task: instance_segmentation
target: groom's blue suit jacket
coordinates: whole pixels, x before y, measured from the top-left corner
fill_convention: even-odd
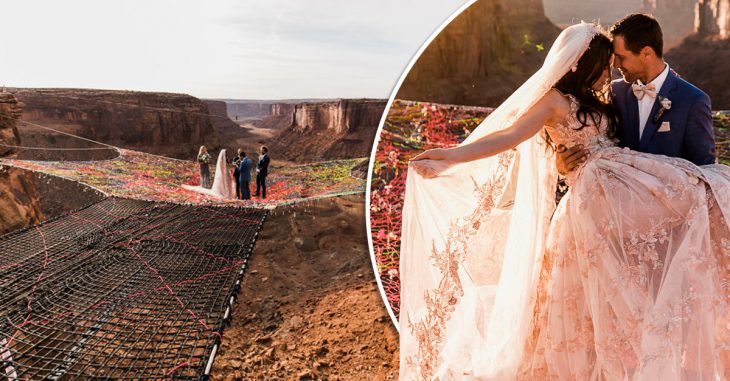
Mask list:
[[[638,102],[632,90],[631,84],[620,79],[612,82],[612,91],[613,99],[619,113],[620,123],[616,134],[620,146],[643,152],[683,158],[699,165],[715,163],[715,144],[710,101],[709,97],[699,89],[676,75],[671,69],[658,94],[645,126],[643,135],[639,138],[639,117]],[[671,108],[665,111],[659,120],[654,121],[660,108],[659,96],[671,99]],[[669,122],[670,131],[658,132],[662,122]]]

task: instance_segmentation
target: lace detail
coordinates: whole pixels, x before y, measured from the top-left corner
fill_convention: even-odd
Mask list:
[[[521,366],[520,379],[580,380],[587,379],[626,380],[653,379],[726,379],[717,372],[729,369],[730,353],[730,230],[725,216],[730,214],[730,168],[719,165],[699,167],[683,159],[646,154],[601,144],[600,134],[605,126],[575,130],[577,101],[571,96],[571,113],[563,124],[548,129],[557,144],[584,144],[592,149],[587,161],[573,176],[573,183],[553,218],[545,256],[546,260],[538,289],[535,331],[525,350],[530,354]]]
[[[616,146],[616,142],[607,137],[608,129],[608,118],[604,116],[600,120],[600,125],[589,125],[583,126],[579,120],[577,114],[580,104],[576,97],[571,94],[566,94],[560,93],[569,99],[570,103],[570,110],[563,122],[558,123],[554,126],[545,126],[545,130],[553,142],[557,145],[563,145],[569,148],[577,145],[582,144],[587,151],[589,158],[604,148],[612,147]],[[572,185],[586,163],[585,162],[566,175],[566,181],[568,185]]]
[[[419,380],[431,380],[438,362],[438,355],[444,341],[444,329],[459,300],[464,295],[458,271],[463,261],[469,243],[469,239],[475,235],[479,229],[482,220],[492,212],[503,193],[506,184],[507,172],[516,151],[512,150],[499,155],[500,167],[494,178],[482,185],[474,183],[474,190],[478,196],[479,206],[471,215],[454,223],[450,226],[446,246],[442,251],[433,246],[431,257],[442,275],[438,288],[427,292],[424,296],[425,303],[427,307],[427,315],[422,320],[415,322],[408,321],[408,326],[411,332],[418,342],[418,354],[406,358],[407,365],[413,369]]]

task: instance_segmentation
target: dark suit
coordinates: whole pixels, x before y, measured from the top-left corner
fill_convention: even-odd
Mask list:
[[[683,158],[699,165],[715,163],[716,155],[710,101],[709,97],[699,89],[676,75],[671,69],[656,98],[646,123],[643,134],[639,138],[639,115],[638,102],[630,84],[622,80],[612,81],[612,95],[620,117],[620,125],[617,131],[620,146],[643,152]],[[671,108],[665,111],[659,120],[654,120],[660,108],[659,100],[660,96],[671,100]],[[669,122],[670,131],[662,132],[657,131],[663,122]]]
[[[262,198],[266,198],[266,177],[268,173],[268,166],[270,160],[268,154],[260,155],[257,165],[256,188],[255,196],[261,194]]]
[[[236,198],[239,199],[241,198],[239,174],[240,173],[238,167],[240,163],[240,157],[236,156],[232,161],[232,163],[234,166],[234,170],[233,175],[236,186]]]
[[[241,194],[241,199],[251,199],[250,192],[249,183],[251,179],[250,173],[253,163],[248,157],[244,157],[241,161],[238,167],[239,175],[239,183]]]

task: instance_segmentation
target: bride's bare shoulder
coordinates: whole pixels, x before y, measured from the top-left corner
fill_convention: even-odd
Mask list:
[[[569,112],[571,107],[571,101],[570,96],[563,93],[557,89],[551,88],[546,94],[543,99],[547,104],[557,111],[564,113]]]
[[[540,101],[543,105],[551,110],[551,117],[549,118],[551,122],[561,122],[571,110],[571,100],[568,95],[566,95],[554,88],[551,88]]]

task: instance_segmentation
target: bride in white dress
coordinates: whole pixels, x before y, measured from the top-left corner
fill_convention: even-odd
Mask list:
[[[730,380],[730,166],[715,164],[698,166],[684,159],[644,153],[618,147],[612,139],[610,114],[598,109],[581,121],[578,110],[591,100],[558,90],[563,78],[576,78],[588,68],[596,79],[579,80],[577,85],[599,97],[609,76],[612,44],[597,25],[582,23],[565,28],[551,48],[541,69],[502,104],[459,147],[429,150],[414,158],[409,166],[403,211],[400,269],[401,284],[400,337],[400,380],[561,381],[711,381]],[[589,148],[590,157],[566,177],[571,188],[556,207],[555,198],[557,173],[548,142],[572,147],[579,144]]]
[[[220,198],[229,199],[235,199],[235,192],[233,186],[232,175],[228,168],[226,150],[222,149],[219,154],[216,167],[212,188],[208,189],[198,186],[182,185],[186,189]]]

